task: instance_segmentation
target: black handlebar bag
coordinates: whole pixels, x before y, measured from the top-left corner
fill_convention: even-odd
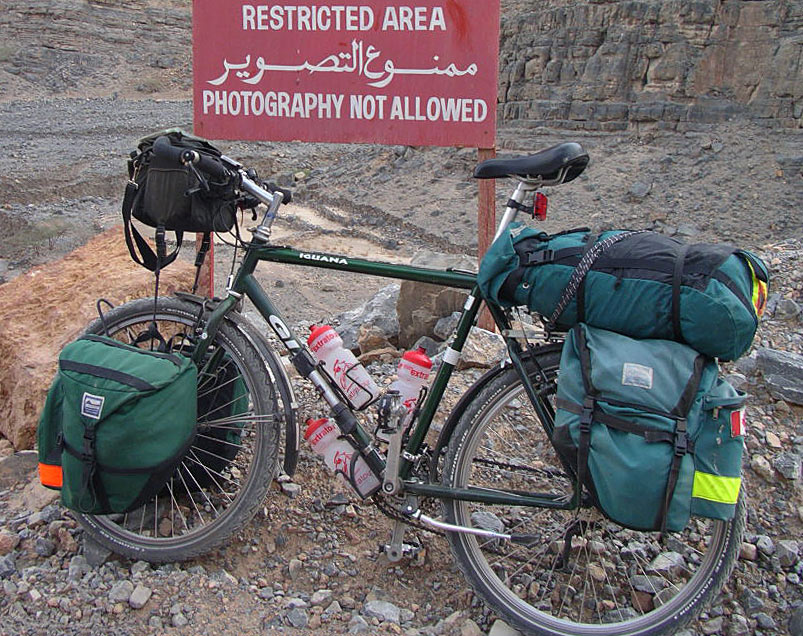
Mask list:
[[[185,232],[204,233],[230,231],[235,224],[238,198],[233,181],[222,169],[221,152],[206,140],[174,129],[159,132],[140,140],[128,163],[129,180],[124,197],[122,210],[126,241],[134,261],[155,272],[175,260]],[[183,165],[174,157],[154,154],[154,141],[163,136],[169,140],[170,146],[178,152],[189,150],[197,152],[206,160],[220,164],[222,176],[215,176],[192,165]],[[156,254],[131,224],[131,216],[147,225],[156,228]],[[164,231],[175,231],[177,248],[167,255],[164,237]]]

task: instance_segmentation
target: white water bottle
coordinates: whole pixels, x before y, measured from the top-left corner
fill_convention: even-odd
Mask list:
[[[325,464],[347,483],[349,483],[362,498],[366,498],[378,490],[380,486],[380,481],[370,469],[365,460],[347,440],[339,438],[340,432],[337,426],[327,418],[322,418],[317,420],[308,419],[306,431],[304,436],[310,443],[314,451],[323,456]]]
[[[389,387],[400,393],[402,403],[409,413],[413,410],[417,402],[422,387],[428,384],[432,363],[424,348],[420,347],[416,350],[412,350],[405,353],[400,360],[397,371],[398,379]]]
[[[360,409],[373,400],[378,394],[378,388],[366,369],[358,361],[351,351],[345,348],[341,338],[331,326],[323,325],[312,327],[307,343],[315,357],[321,362],[328,373],[344,393],[353,408]]]

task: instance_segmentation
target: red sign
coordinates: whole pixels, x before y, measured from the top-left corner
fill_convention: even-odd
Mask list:
[[[499,0],[413,0],[416,4],[398,4],[369,0],[355,0],[360,4],[341,4],[323,0],[310,4],[293,0],[259,4],[260,0],[245,1],[193,0],[194,122],[196,134],[212,138],[288,141],[356,142],[419,145],[495,146]]]

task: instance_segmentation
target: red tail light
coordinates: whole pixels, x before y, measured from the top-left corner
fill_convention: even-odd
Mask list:
[[[548,202],[546,195],[541,192],[537,192],[534,197],[533,210],[533,217],[542,221],[546,219]]]

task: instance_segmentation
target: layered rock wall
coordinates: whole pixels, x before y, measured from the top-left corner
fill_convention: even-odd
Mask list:
[[[590,2],[543,0],[536,2],[503,0],[500,63],[500,114],[503,120],[531,120],[569,128],[620,130],[643,123],[672,128],[684,128],[724,121],[739,116],[763,121],[772,126],[795,128],[803,127],[803,2],[792,0],[758,1],[706,1],[686,0],[652,1],[598,0]]]

